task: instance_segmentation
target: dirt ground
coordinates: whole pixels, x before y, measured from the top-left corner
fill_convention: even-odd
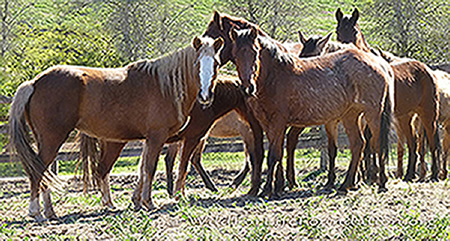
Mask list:
[[[292,191],[287,191],[280,199],[274,200],[245,197],[244,194],[249,188],[248,178],[240,188],[234,191],[227,186],[238,171],[213,170],[211,176],[220,190],[217,194],[206,190],[198,175],[189,175],[186,197],[178,202],[166,194],[164,175],[158,172],[152,195],[158,209],[151,212],[143,211],[133,212],[131,197],[136,181],[136,175],[122,175],[110,177],[117,210],[108,210],[101,207],[99,191],[92,190],[83,195],[81,183],[73,178],[67,180],[66,191],[52,196],[55,210],[60,219],[38,223],[27,217],[28,209],[29,186],[27,179],[1,179],[0,184],[0,216],[1,220],[0,239],[22,239],[26,238],[51,239],[113,240],[134,239],[211,239],[216,240],[239,239],[301,239],[305,238],[320,239],[365,239],[369,238],[384,239],[427,238],[450,239],[450,184],[447,180],[435,183],[407,183],[392,178],[388,183],[389,192],[377,194],[376,187],[362,185],[359,190],[353,191],[346,195],[340,195],[335,192],[322,193],[320,184],[325,183],[325,174],[312,170],[301,172],[298,179],[300,187]],[[342,174],[337,180],[342,183]]]

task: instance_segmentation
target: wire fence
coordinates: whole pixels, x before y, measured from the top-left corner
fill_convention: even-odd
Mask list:
[[[408,0],[390,1],[386,0],[333,2],[289,0],[256,0],[190,1],[158,0],[145,1],[141,0],[49,0],[45,1],[29,0],[0,0],[0,145],[4,154],[7,141],[6,132],[7,113],[12,96],[19,83],[32,78],[47,68],[59,64],[68,64],[98,67],[114,67],[123,66],[138,59],[158,57],[189,44],[194,36],[201,35],[212,16],[212,9],[232,15],[242,17],[258,25],[271,36],[280,41],[297,42],[297,31],[301,30],[307,36],[315,34],[323,35],[335,31],[336,23],[334,13],[339,6],[348,15],[357,6],[361,14],[358,22],[369,45],[378,46],[400,56],[414,58],[429,64],[449,63],[450,29],[449,2],[434,0]],[[299,146],[323,147],[323,139],[319,142],[307,142],[317,139],[317,134],[303,136]],[[233,139],[228,141],[236,146],[241,145],[239,139]],[[231,147],[222,147],[220,151],[237,150]],[[211,144],[205,149],[209,151],[216,148]]]

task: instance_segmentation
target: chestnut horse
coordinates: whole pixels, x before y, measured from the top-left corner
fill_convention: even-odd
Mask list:
[[[232,52],[244,90],[253,96],[247,102],[262,126],[269,140],[268,175],[263,195],[277,195],[284,185],[284,180],[281,162],[284,133],[287,125],[301,127],[324,124],[329,126],[328,130],[335,130],[339,121],[343,123],[349,138],[352,154],[352,158],[346,178],[339,190],[346,191],[354,185],[355,173],[361,158],[361,151],[365,144],[359,124],[361,115],[363,113],[371,130],[376,134],[372,140],[371,144],[380,154],[380,191],[386,190],[385,184],[387,180],[384,168],[388,150],[388,136],[390,123],[392,91],[393,74],[389,64],[375,56],[356,49],[347,50],[317,58],[300,59],[296,56],[284,52],[267,37],[259,36],[254,28],[247,30],[231,30],[231,37],[233,44]],[[273,193],[273,179],[276,171],[275,189]]]
[[[437,123],[439,103],[439,97],[434,75],[429,67],[419,61],[394,57],[393,55],[387,56],[384,51],[379,51],[378,55],[380,55],[391,64],[394,71],[395,79],[395,104],[394,115],[397,121],[398,148],[399,152],[398,157],[398,167],[396,175],[400,179],[403,175],[403,146],[406,139],[409,154],[408,167],[405,180],[410,181],[415,178],[417,157],[417,142],[414,129],[412,127],[411,122],[414,114],[417,114],[426,131],[432,159],[432,171],[431,180],[437,180],[439,172],[439,149],[438,151],[439,139],[437,129]],[[338,40],[343,43],[352,43],[358,48],[367,52],[377,53],[369,48],[357,23],[359,12],[355,9],[351,17],[343,15],[339,8],[336,13],[336,17],[338,24],[336,29]]]
[[[251,164],[255,162],[255,158],[262,159],[262,137],[262,130],[254,116],[247,108],[244,95],[240,89],[236,77],[219,75],[216,81],[216,85],[214,93],[214,101],[206,108],[197,101],[189,114],[190,118],[188,123],[182,131],[166,140],[166,143],[171,143],[168,148],[165,159],[167,180],[167,189],[169,194],[173,196],[173,166],[180,144],[182,144],[182,154],[180,160],[180,166],[185,165],[182,169],[186,173],[187,164],[190,160],[199,173],[207,188],[213,191],[217,191],[217,189],[202,166],[200,160],[206,137],[209,131],[210,136],[223,137],[227,137],[241,135],[243,139],[246,153],[246,162],[243,170],[237,175],[232,184],[234,187],[238,187],[241,183],[250,169]],[[80,150],[82,154],[84,166],[90,166],[91,170],[99,180],[105,179],[116,161],[120,152],[113,152],[117,154],[109,158],[103,153],[109,153],[100,142],[102,156],[97,160],[98,156],[97,143],[92,137],[83,136]],[[110,193],[109,186],[101,185],[104,203],[112,208],[114,207]],[[177,190],[182,194],[184,193],[184,181]],[[260,145],[258,149],[260,153],[255,152],[255,139]],[[87,186],[87,180],[84,176],[85,186]],[[85,170],[84,174],[89,173],[89,170]],[[252,175],[252,184],[255,177]],[[211,131],[210,129],[213,124],[214,126]]]
[[[232,50],[232,41],[230,36],[230,32],[232,28],[237,29],[246,29],[253,28],[257,30],[258,35],[265,36],[269,36],[256,25],[247,21],[244,19],[227,15],[228,14],[220,14],[219,12],[215,11],[212,19],[203,35],[204,36],[208,36],[214,38],[220,37],[224,39],[224,46],[220,54],[221,63],[224,64],[231,60],[234,64],[234,61],[231,50]],[[295,55],[299,54],[302,48],[302,44],[298,43],[281,43],[273,40],[280,49],[280,50],[285,52],[289,52]],[[287,141],[289,149],[289,143],[294,141],[294,137],[298,139],[298,135],[302,132],[304,128],[292,126],[290,130],[287,135]],[[289,178],[294,176],[294,172],[288,175],[289,187],[292,188],[296,185],[295,183],[295,179]],[[288,172],[293,169],[288,167]],[[254,189],[253,190],[249,193],[253,193]]]
[[[134,204],[137,210],[143,205],[149,209],[154,208],[151,196],[151,187],[160,151],[166,139],[177,132],[183,124],[196,99],[206,105],[210,104],[218,66],[217,56],[223,44],[223,39],[197,38],[193,42],[193,47],[189,46],[170,55],[153,60],[144,60],[133,63],[123,68],[111,69],[92,68],[73,66],[56,66],[45,71],[32,80],[24,83],[17,90],[10,112],[10,140],[30,179],[30,216],[37,219],[42,219],[38,193],[42,188],[44,205],[44,213],[47,218],[56,218],[50,199],[49,182],[40,182],[49,176],[47,168],[54,160],[59,148],[72,130],[77,129],[101,140],[109,152],[102,153],[102,155],[113,156],[119,153],[126,141],[137,139],[145,139],[146,151],[141,162],[138,185],[133,195]],[[27,130],[27,122],[37,142],[38,154],[33,150]]]

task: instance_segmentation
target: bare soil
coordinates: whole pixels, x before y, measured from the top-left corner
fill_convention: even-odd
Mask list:
[[[166,194],[164,175],[158,172],[152,195],[158,209],[149,212],[144,210],[134,212],[131,202],[131,196],[137,180],[136,175],[120,175],[111,177],[113,196],[117,206],[117,210],[106,210],[100,204],[100,193],[92,189],[86,194],[82,194],[82,183],[75,178],[68,179],[65,191],[52,196],[55,210],[60,219],[38,223],[28,217],[29,185],[25,178],[5,179],[0,180],[0,218],[2,222],[0,229],[0,239],[22,239],[26,238],[51,239],[110,239],[114,240],[133,239],[220,239],[297,239],[301,238],[324,239],[366,239],[370,238],[383,239],[427,238],[450,239],[450,185],[449,181],[418,183],[408,183],[393,179],[388,182],[389,192],[378,194],[376,187],[362,185],[358,190],[350,192],[346,195],[340,195],[335,192],[327,193],[321,192],[321,184],[325,183],[325,175],[317,170],[305,170],[298,174],[300,187],[291,191],[287,191],[282,197],[275,200],[245,197],[249,187],[248,179],[244,182],[243,186],[233,191],[228,187],[237,171],[217,169],[210,173],[220,191],[216,194],[206,190],[199,176],[195,174],[189,176],[186,197],[178,202]],[[343,182],[341,173],[339,182]]]

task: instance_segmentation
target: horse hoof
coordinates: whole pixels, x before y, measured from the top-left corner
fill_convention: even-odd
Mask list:
[[[355,191],[359,190],[359,186],[355,185],[350,187],[347,189],[350,191]]]
[[[138,204],[134,204],[134,206],[133,210],[136,212],[140,211],[142,209],[142,205],[140,203]]]
[[[218,192],[219,190],[214,186],[212,187],[207,187],[207,189],[208,189],[212,192]]]
[[[253,197],[257,197],[258,195],[257,196],[258,190],[257,188],[251,188],[247,194],[248,196]]]
[[[43,222],[47,220],[39,213],[40,214],[29,214],[29,216],[35,220],[37,222]]]
[[[379,187],[378,192],[379,193],[385,193],[389,190],[385,187]]]
[[[57,220],[58,218],[54,211],[50,211],[48,212],[44,212],[45,217],[49,220]]]
[[[348,194],[348,190],[347,189],[343,189],[339,188],[336,193],[336,195],[340,196],[344,196]]]
[[[297,183],[295,182],[294,182],[291,184],[290,182],[288,186],[289,190],[293,190],[299,187]]]
[[[181,199],[184,195],[185,194],[180,191],[176,191],[178,192],[175,192],[174,196],[173,196],[176,201],[180,201]]]
[[[151,211],[156,209],[156,208],[152,201],[150,200],[146,201],[143,202],[144,207],[148,210],[146,211]]]
[[[263,198],[267,197],[270,198],[271,197],[271,193],[270,193],[266,191],[262,191],[258,196],[259,198]]]
[[[404,179],[405,182],[412,182],[415,177],[416,176],[412,175],[407,174]]]

